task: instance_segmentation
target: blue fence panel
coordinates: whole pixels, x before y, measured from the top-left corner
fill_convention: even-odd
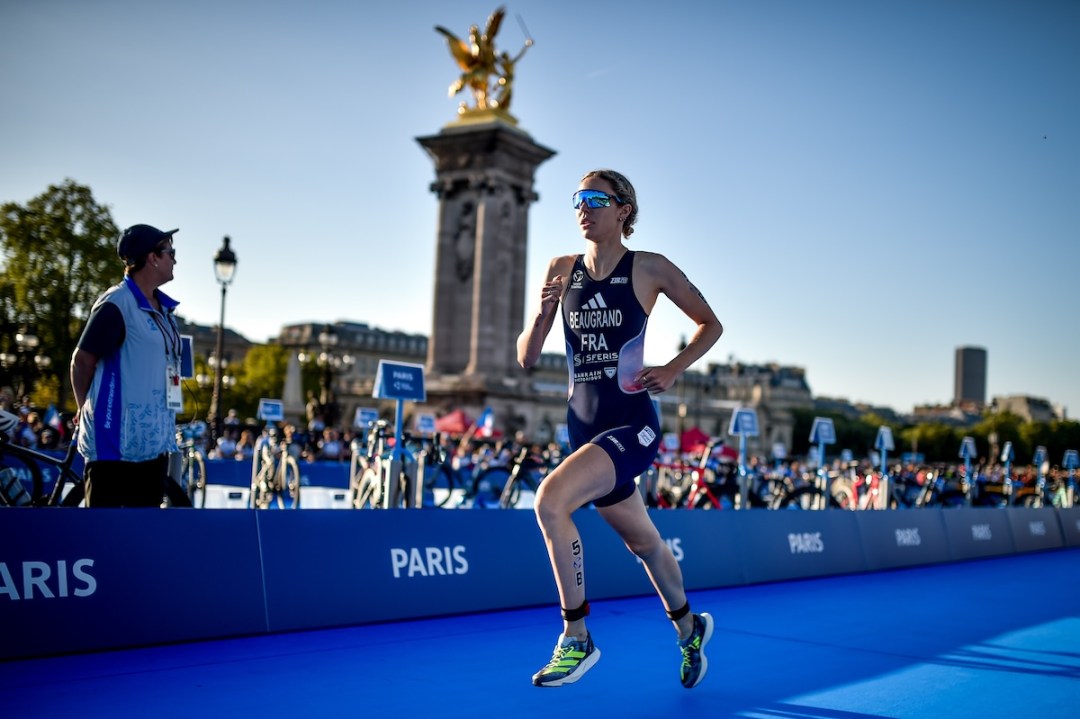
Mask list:
[[[933,509],[922,509],[915,511],[863,511],[855,512],[868,566],[871,570],[876,570],[945,562],[951,560],[949,543],[941,510]]]
[[[944,520],[951,550],[951,559],[962,560],[1008,554],[1014,551],[1012,534],[1007,515],[1015,509],[953,507],[939,510]]]
[[[1014,549],[1019,552],[1059,548],[1064,546],[1064,538],[1057,511],[1052,508],[1028,508],[1018,507],[1010,509],[1007,513],[1013,532]]]
[[[754,583],[865,571],[868,567],[854,512],[838,511],[782,511],[753,510],[732,513],[741,542],[741,556],[747,581]]]
[[[298,512],[257,512],[266,580],[269,622],[272,631],[360,623],[478,611],[558,601],[544,544],[531,511],[400,510],[356,511],[309,510]]]
[[[327,461],[308,462],[301,461],[297,464],[300,471],[302,486],[326,487],[344,489],[349,488],[349,474],[350,466],[349,462]],[[237,460],[219,459],[206,461],[208,483],[212,484],[248,488],[251,483],[252,460]]]
[[[734,512],[685,511],[679,510],[650,510],[650,516],[680,564],[686,588],[690,590],[740,585],[748,582],[741,558],[744,539],[740,534]]]
[[[1065,545],[1072,547],[1080,546],[1080,506],[1066,509],[1057,509],[1058,516],[1064,538]]]
[[[0,659],[541,605],[557,610],[558,600],[544,543],[532,512],[525,510],[477,510],[303,511],[104,509],[0,509]],[[766,512],[652,511],[651,516],[680,563],[688,589],[694,589],[819,576],[1031,550],[1080,545],[1080,510],[960,508],[887,512],[808,511]],[[589,600],[653,593],[643,568],[594,509],[575,513],[582,538]]]
[[[0,616],[3,628],[0,659],[198,639],[267,631],[254,513],[143,509],[6,509],[0,522]]]

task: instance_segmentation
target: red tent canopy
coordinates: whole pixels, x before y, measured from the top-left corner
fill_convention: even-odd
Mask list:
[[[442,432],[450,434],[464,434],[473,425],[474,421],[462,409],[456,409],[436,419],[435,425],[438,432]]]
[[[691,427],[683,432],[680,441],[681,447],[681,451],[693,453],[702,451],[710,438],[709,435],[697,427]]]

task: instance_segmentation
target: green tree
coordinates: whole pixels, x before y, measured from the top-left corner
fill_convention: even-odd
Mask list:
[[[235,409],[242,420],[256,415],[260,398],[282,399],[289,354],[287,349],[278,345],[256,345],[251,347],[240,364],[228,366],[228,373],[235,379],[232,386],[222,388],[221,411],[223,417],[230,409]],[[202,385],[193,380],[185,382],[184,393],[184,412],[177,417],[180,422],[207,420],[213,387],[214,370],[203,357],[195,357],[195,375],[208,378]]]
[[[42,386],[57,388],[55,397],[34,399],[43,403],[54,400],[59,408],[69,409],[70,383],[67,370],[70,358],[94,300],[111,284],[117,280],[118,264],[115,248],[118,231],[107,207],[96,203],[89,188],[67,179],[61,184],[52,186],[23,206],[11,201],[0,206],[0,280],[0,309],[3,332],[0,336],[0,351],[14,352],[13,334],[22,328],[37,335],[40,342],[40,352],[52,361],[44,374]]]
[[[910,451],[924,454],[928,461],[938,461],[953,462],[957,461],[961,441],[963,433],[947,425],[940,423],[923,423],[903,428],[900,432],[898,451],[906,452]]]
[[[279,345],[258,345],[252,347],[245,356],[236,373],[236,383],[225,399],[224,409],[235,408],[242,417],[255,416],[260,398],[282,399],[289,358],[289,350]]]

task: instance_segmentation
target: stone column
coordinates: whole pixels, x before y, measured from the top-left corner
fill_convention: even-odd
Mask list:
[[[435,162],[436,178],[430,189],[439,197],[433,323],[429,342],[426,372],[434,377],[455,375],[472,386],[483,386],[521,373],[516,363],[515,341],[524,321],[528,206],[538,198],[532,187],[536,168],[555,153],[535,143],[527,133],[497,120],[486,123],[447,126],[438,135],[416,138]]]

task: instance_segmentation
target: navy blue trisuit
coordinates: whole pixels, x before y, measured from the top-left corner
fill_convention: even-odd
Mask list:
[[[648,316],[635,295],[632,276],[635,253],[627,250],[607,278],[590,277],[582,256],[577,257],[569,278],[569,286],[562,299],[562,312],[569,376],[568,431],[571,448],[575,450],[589,443],[596,444],[610,456],[615,467],[616,483],[612,492],[592,502],[599,507],[616,504],[636,492],[635,478],[649,468],[658,453],[660,425],[651,396],[636,379],[643,368],[644,339]]]

